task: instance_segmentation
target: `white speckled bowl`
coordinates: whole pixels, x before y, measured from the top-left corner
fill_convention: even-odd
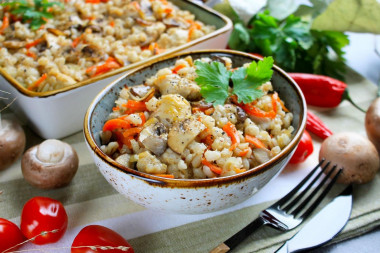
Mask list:
[[[109,85],[94,99],[85,116],[84,127],[85,139],[96,165],[109,183],[119,192],[133,201],[145,207],[176,213],[186,213],[191,214],[211,212],[235,205],[249,198],[277,175],[284,168],[295,149],[302,135],[306,120],[306,107],[305,100],[298,86],[285,72],[276,66],[273,67],[274,72],[272,80],[273,87],[284,101],[287,107],[294,115],[292,124],[295,129],[290,144],[283,149],[279,154],[264,164],[242,173],[232,176],[210,179],[168,179],[144,173],[122,166],[101,151],[99,133],[110,112],[121,89],[126,85],[130,86],[142,83],[148,77],[152,75],[158,70],[169,65],[173,65],[177,58],[190,55],[195,59],[214,55],[231,57],[235,66],[240,66],[244,63],[259,59],[251,55],[241,52],[226,50],[204,50],[177,54],[137,69],[123,76]]]

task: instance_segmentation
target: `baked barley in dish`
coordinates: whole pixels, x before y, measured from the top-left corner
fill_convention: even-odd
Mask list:
[[[11,4],[3,4],[0,8],[0,66],[11,76],[30,90],[39,92],[56,90],[105,73],[110,71],[145,59],[164,51],[187,43],[214,31],[215,27],[206,25],[195,19],[194,15],[188,11],[180,9],[169,1],[163,0],[63,0],[59,2],[55,2],[44,0],[25,1],[19,0]],[[40,19],[35,17],[31,18],[25,14],[25,8],[31,8],[35,11],[39,11]]]
[[[291,141],[294,130],[292,125],[293,114],[289,112],[270,82],[273,62],[266,59],[241,66],[232,66],[231,58],[223,57],[204,58],[193,61],[191,55],[177,60],[173,66],[160,69],[156,74],[146,79],[143,84],[123,88],[120,92],[113,109],[100,134],[102,145],[102,151],[124,166],[146,173],[169,178],[197,179],[230,176],[252,169],[276,156]]]

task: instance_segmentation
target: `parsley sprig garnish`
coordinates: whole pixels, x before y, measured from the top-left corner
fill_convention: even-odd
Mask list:
[[[271,79],[273,72],[272,68],[273,64],[273,57],[266,57],[259,62],[253,61],[247,68],[241,67],[233,71],[229,71],[222,63],[215,61],[210,63],[199,61],[195,61],[196,71],[198,76],[195,80],[201,88],[200,92],[206,102],[212,103],[215,105],[223,105],[228,97],[235,94],[239,103],[243,102],[246,104],[251,102],[261,97],[264,93],[258,89],[260,86]],[[231,79],[233,85],[232,90],[228,88]]]
[[[341,32],[331,31],[319,31],[311,28],[311,20],[303,19],[299,17],[292,15],[283,20],[279,20],[271,16],[267,10],[265,12],[256,14],[246,26],[240,21],[235,22],[234,29],[230,37],[229,46],[232,49],[241,51],[258,53],[267,56],[273,56],[277,65],[289,72],[305,72],[326,75],[340,79],[343,79],[343,75],[345,70],[345,61],[343,48],[349,44],[348,36]]]
[[[8,6],[10,13],[14,15],[22,18],[22,22],[27,23],[25,22],[30,22],[30,29],[35,30],[40,29],[41,25],[46,24],[46,20],[53,18],[53,14],[49,12],[49,8],[55,5],[59,6],[62,8],[65,6],[60,2],[50,2],[47,0],[35,0],[33,5],[29,4],[26,0],[18,0],[16,1],[6,1],[1,3],[2,6]]]

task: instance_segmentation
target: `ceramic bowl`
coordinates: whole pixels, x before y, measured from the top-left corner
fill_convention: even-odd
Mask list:
[[[259,60],[254,56],[241,52],[226,50],[205,50],[186,53],[180,53],[139,68],[113,82],[97,95],[89,107],[85,116],[84,127],[85,140],[96,165],[107,181],[119,192],[133,201],[145,207],[175,213],[187,213],[191,214],[212,212],[235,205],[249,198],[281,172],[295,150],[305,128],[306,116],[306,104],[300,89],[294,81],[282,70],[276,66],[273,66],[274,73],[271,81],[274,89],[284,101],[287,107],[295,115],[292,124],[294,130],[291,141],[279,154],[263,164],[245,172],[226,177],[205,179],[168,179],[144,173],[122,166],[101,151],[99,133],[108,116],[121,89],[126,85],[139,84],[162,68],[173,65],[178,58],[190,55],[195,59],[213,56],[227,56],[231,58],[234,66],[240,66],[253,60]]]
[[[185,0],[170,0],[176,5],[182,9],[187,10],[194,14],[197,19],[208,25],[214,25],[217,30],[207,35],[147,59],[118,69],[78,83],[74,85],[58,90],[46,92],[34,92],[27,89],[8,74],[0,67],[0,90],[8,92],[10,94],[1,94],[2,97],[7,96],[9,101],[14,101],[10,108],[18,115],[19,119],[23,121],[27,124],[38,134],[45,139],[52,138],[61,138],[82,130],[84,114],[92,99],[108,84],[132,69],[150,62],[177,52],[211,48],[225,48],[227,44],[232,28],[232,22],[226,17],[206,6]]]

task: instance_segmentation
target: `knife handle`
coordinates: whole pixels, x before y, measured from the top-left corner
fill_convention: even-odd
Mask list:
[[[228,239],[222,243],[217,246],[217,247],[210,251],[210,253],[224,253],[234,248],[245,239],[252,233],[265,224],[265,222],[263,218],[259,217],[253,221],[245,227],[236,233]]]

